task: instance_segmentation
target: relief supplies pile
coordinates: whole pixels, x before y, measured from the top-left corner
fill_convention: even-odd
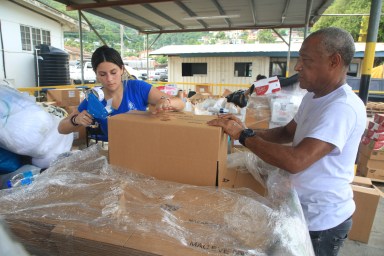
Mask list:
[[[95,145],[80,151],[73,151],[63,154],[29,186],[8,189],[0,191],[0,215],[15,236],[32,255],[192,255],[313,255],[313,250],[298,198],[291,186],[288,177],[284,171],[267,165],[248,152],[231,160],[231,166],[241,165],[250,166],[265,180],[269,196],[263,197],[249,189],[222,189],[212,186],[196,186],[158,180],[129,170],[110,165],[104,152],[99,146]]]
[[[15,89],[5,85],[0,85],[0,147],[16,154],[26,156],[32,157],[32,164],[41,168],[47,168],[52,161],[60,154],[70,150],[73,140],[73,134],[65,135],[59,134],[57,128],[60,121],[59,117],[49,113],[36,103],[36,98],[26,93],[22,93]]]

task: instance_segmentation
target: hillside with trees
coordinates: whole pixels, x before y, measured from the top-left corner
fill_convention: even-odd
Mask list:
[[[370,14],[370,9],[371,1],[363,0],[336,0],[323,14],[349,14],[352,16],[323,16],[316,22],[311,31],[314,31],[322,28],[329,27],[333,26],[342,28],[350,32],[355,40],[357,42],[359,38],[360,30],[363,28],[367,29],[369,16],[353,15],[351,14]],[[384,17],[381,16],[379,28],[377,42],[384,42]],[[381,13],[384,13],[384,6],[383,4]]]

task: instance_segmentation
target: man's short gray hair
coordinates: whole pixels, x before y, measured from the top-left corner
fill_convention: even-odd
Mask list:
[[[355,47],[354,40],[350,33],[342,29],[334,27],[327,28],[321,29],[312,33],[308,37],[320,36],[321,40],[321,43],[326,51],[330,54],[339,53],[344,62],[344,66],[348,67],[352,60],[355,52]]]

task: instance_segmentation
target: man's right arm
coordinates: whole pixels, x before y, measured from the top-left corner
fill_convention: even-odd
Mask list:
[[[293,140],[297,125],[295,121],[292,119],[287,125],[280,127],[273,128],[265,130],[255,130],[258,136],[265,140],[270,142],[282,144],[291,143]]]

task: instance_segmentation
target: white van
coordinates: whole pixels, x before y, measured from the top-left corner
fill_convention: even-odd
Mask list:
[[[136,78],[134,79],[142,80],[140,73],[140,72],[125,64],[125,66],[124,64],[125,68],[129,73],[131,75],[134,77]]]

